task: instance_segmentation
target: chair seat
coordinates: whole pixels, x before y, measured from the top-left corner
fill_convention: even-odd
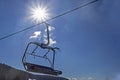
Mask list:
[[[58,75],[62,74],[62,72],[57,70],[54,70],[53,68],[40,65],[29,63],[25,63],[23,64],[27,67],[27,71],[39,73],[49,74],[54,75]]]

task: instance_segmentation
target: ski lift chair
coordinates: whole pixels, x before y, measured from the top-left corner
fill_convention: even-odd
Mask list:
[[[58,49],[55,47],[56,48],[50,47],[45,47],[41,46],[44,45],[37,42],[30,42],[27,46],[24,53],[22,60],[22,62],[24,66],[25,70],[32,72],[39,73],[47,74],[52,75],[57,75],[55,76],[60,75],[62,74],[62,71],[56,70],[54,68],[55,52],[55,49]],[[51,64],[51,67],[40,65],[32,63],[26,61],[26,55],[28,54],[36,57],[43,58],[47,59],[50,64]],[[38,56],[40,55],[33,54],[38,47],[49,50],[42,56]],[[30,53],[27,52],[30,45],[34,45],[32,44],[36,45],[36,47],[37,48],[33,49],[34,50]],[[51,49],[52,53],[53,51],[53,56],[52,61],[48,58],[47,57],[47,55]]]

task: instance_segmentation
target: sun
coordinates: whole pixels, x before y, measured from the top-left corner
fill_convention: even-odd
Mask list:
[[[47,7],[44,7],[40,5],[36,5],[36,7],[34,4],[34,6],[30,8],[30,18],[37,23],[42,22],[43,22],[48,19],[49,19],[49,17],[50,15]]]

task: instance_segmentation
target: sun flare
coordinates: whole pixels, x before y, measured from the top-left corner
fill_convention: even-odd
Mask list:
[[[45,7],[38,5],[36,6],[35,6],[31,8],[30,9],[30,18],[37,23],[42,22],[48,19],[49,19],[50,14],[48,13],[48,9]]]

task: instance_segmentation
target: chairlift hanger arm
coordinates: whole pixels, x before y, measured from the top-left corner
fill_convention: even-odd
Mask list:
[[[45,43],[33,42],[28,43],[28,45],[33,44],[35,44],[39,46],[44,49],[49,49],[50,39],[49,31],[49,27],[50,25],[46,23],[44,23],[46,27],[47,32],[46,30],[47,38],[47,43],[45,45]]]
[[[49,29],[49,24],[45,23],[44,23],[46,27],[47,32],[46,30],[47,33],[47,43],[42,45],[43,48],[49,45],[50,44],[50,40]]]

